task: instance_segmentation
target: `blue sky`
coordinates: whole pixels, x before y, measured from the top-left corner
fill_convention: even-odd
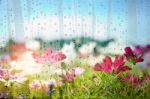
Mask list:
[[[150,22],[150,0],[20,0],[21,2],[17,5],[20,5],[20,10],[15,10],[13,4],[18,3],[19,0],[1,0],[0,3],[0,38],[1,38],[0,42],[5,42],[10,35],[19,41],[25,39],[25,37],[30,38],[37,36],[48,39],[49,40],[53,39],[80,36],[88,36],[93,37],[100,40],[109,38],[113,37],[118,39],[122,42],[131,42],[135,43],[144,44],[148,43],[150,36],[150,28],[149,30]],[[15,30],[15,26],[18,27],[22,27],[14,24],[22,22],[23,33],[18,31],[22,29]],[[16,16],[13,11],[20,11],[21,19],[17,12]],[[136,9],[135,11],[134,6]]]

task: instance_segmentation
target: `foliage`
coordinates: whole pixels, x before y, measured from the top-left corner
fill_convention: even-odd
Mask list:
[[[139,55],[136,54],[134,50],[133,50],[129,47],[128,46],[125,50],[125,54],[120,56],[116,56],[114,62],[110,56],[106,56],[103,60],[93,66],[89,66],[88,62],[82,60],[84,59],[78,59],[71,63],[67,64],[63,62],[63,61],[65,57],[63,56],[62,58],[62,53],[58,52],[54,52],[50,49],[45,51],[43,54],[39,55],[33,58],[38,59],[42,59],[42,63],[43,65],[44,61],[50,61],[50,63],[46,62],[45,63],[48,67],[55,66],[57,62],[60,66],[59,67],[62,71],[61,75],[56,74],[50,75],[48,70],[43,71],[40,73],[31,75],[27,75],[24,77],[28,78],[23,82],[18,82],[18,81],[14,79],[10,81],[11,77],[18,73],[17,71],[12,71],[8,73],[0,72],[0,90],[1,94],[0,97],[3,98],[14,98],[47,99],[135,99],[149,99],[150,97],[149,93],[150,89],[150,85],[149,87],[150,81],[149,68],[144,69],[140,69],[136,67],[137,64],[144,61],[143,60],[141,56],[140,56],[140,60],[136,61],[139,57]],[[9,62],[6,65],[8,70],[12,68],[10,66],[8,69]],[[55,60],[55,63],[51,62],[51,60]],[[52,79],[56,79],[53,82]],[[39,64],[41,61],[38,61]],[[44,81],[48,81],[47,85],[47,82]]]

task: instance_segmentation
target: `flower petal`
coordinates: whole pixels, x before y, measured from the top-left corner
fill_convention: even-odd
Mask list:
[[[126,47],[125,50],[125,55],[127,58],[130,57],[134,57],[134,54],[131,48],[130,47]]]
[[[102,68],[102,69],[104,72],[108,72],[109,73],[113,71],[112,64],[113,66],[113,63],[110,57],[108,56],[106,56],[103,60],[102,64],[101,62],[100,64]]]
[[[114,62],[114,70],[117,70],[120,66],[124,65],[125,61],[124,63],[124,57],[122,56],[116,56]]]

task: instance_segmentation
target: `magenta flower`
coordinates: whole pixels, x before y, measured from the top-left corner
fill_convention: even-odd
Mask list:
[[[126,47],[125,50],[125,55],[127,59],[128,60],[134,64],[138,63],[139,62],[143,62],[144,60],[142,57],[142,55],[136,55],[134,51],[129,47]]]
[[[102,71],[108,73],[112,73],[113,72],[117,74],[121,73],[122,72],[130,70],[131,68],[127,66],[125,66],[124,57],[122,56],[116,56],[114,62],[112,62],[111,58],[108,56],[106,56],[103,60],[103,62],[102,63],[98,63],[92,68],[96,71]]]
[[[144,79],[148,81],[150,81],[150,75],[144,73],[143,76]]]
[[[139,77],[134,74],[130,74],[124,77],[119,77],[119,80],[124,82],[130,85],[135,86],[141,85],[144,84],[149,84],[150,82],[150,75],[145,73],[143,73],[143,76]]]
[[[44,53],[43,52],[43,56],[42,54],[41,56],[35,53],[33,53],[33,57],[37,63],[44,63],[42,64],[55,63],[63,60],[67,57],[61,52],[51,52],[53,51],[49,48],[47,49],[46,49]]]
[[[62,76],[64,82],[70,82],[74,80],[75,80],[76,74],[75,76],[75,71],[74,70],[70,70],[72,71],[68,71],[65,75]]]
[[[133,74],[129,75],[127,75],[125,79],[126,82],[131,84],[134,85],[139,84],[141,81],[141,79]]]
[[[146,83],[150,83],[150,75],[149,74],[143,73],[142,80],[144,84]]]
[[[134,57],[135,56],[131,48],[130,47],[126,47],[125,49],[125,53],[126,57],[131,58],[129,57]]]
[[[113,63],[110,57],[108,56],[106,56],[103,60],[103,62],[101,63],[97,63],[94,67],[93,69],[96,71],[101,71],[105,72],[110,73],[113,71],[112,65]]]
[[[143,47],[139,45],[135,46],[135,47],[133,52],[137,55],[142,55],[142,57],[145,53],[150,52],[150,45],[145,45],[147,46]]]
[[[136,86],[142,83],[142,82],[141,78],[140,78],[136,76],[134,75],[136,74],[131,74],[129,75],[128,75],[124,78],[119,78],[119,80],[120,80],[127,83],[128,84],[134,86]]]
[[[135,45],[134,52],[136,55],[143,55],[144,53],[144,48],[142,46],[138,45],[136,47]]]
[[[126,71],[131,70],[131,68],[127,66],[125,66],[124,56],[116,56],[113,64],[114,64],[114,72],[118,74],[119,73]]]
[[[146,49],[147,52],[150,51],[150,45],[147,45],[145,49]]]

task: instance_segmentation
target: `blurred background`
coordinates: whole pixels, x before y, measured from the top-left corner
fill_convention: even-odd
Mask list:
[[[62,49],[75,48],[77,51],[79,47],[84,46],[79,50],[84,51],[88,48],[94,49],[95,53],[99,52],[99,48],[102,48],[103,51],[113,51],[115,54],[115,47],[122,51],[122,47],[118,46],[131,45],[138,45],[136,44],[144,45],[148,44],[150,40],[150,0],[0,0],[0,45],[1,53],[8,52],[10,45],[14,42],[18,44],[17,47],[21,46],[25,46],[32,49],[36,49],[36,47],[44,48],[48,47],[52,47],[54,49]],[[103,47],[109,46],[107,50]],[[110,42],[114,42],[113,44]]]

